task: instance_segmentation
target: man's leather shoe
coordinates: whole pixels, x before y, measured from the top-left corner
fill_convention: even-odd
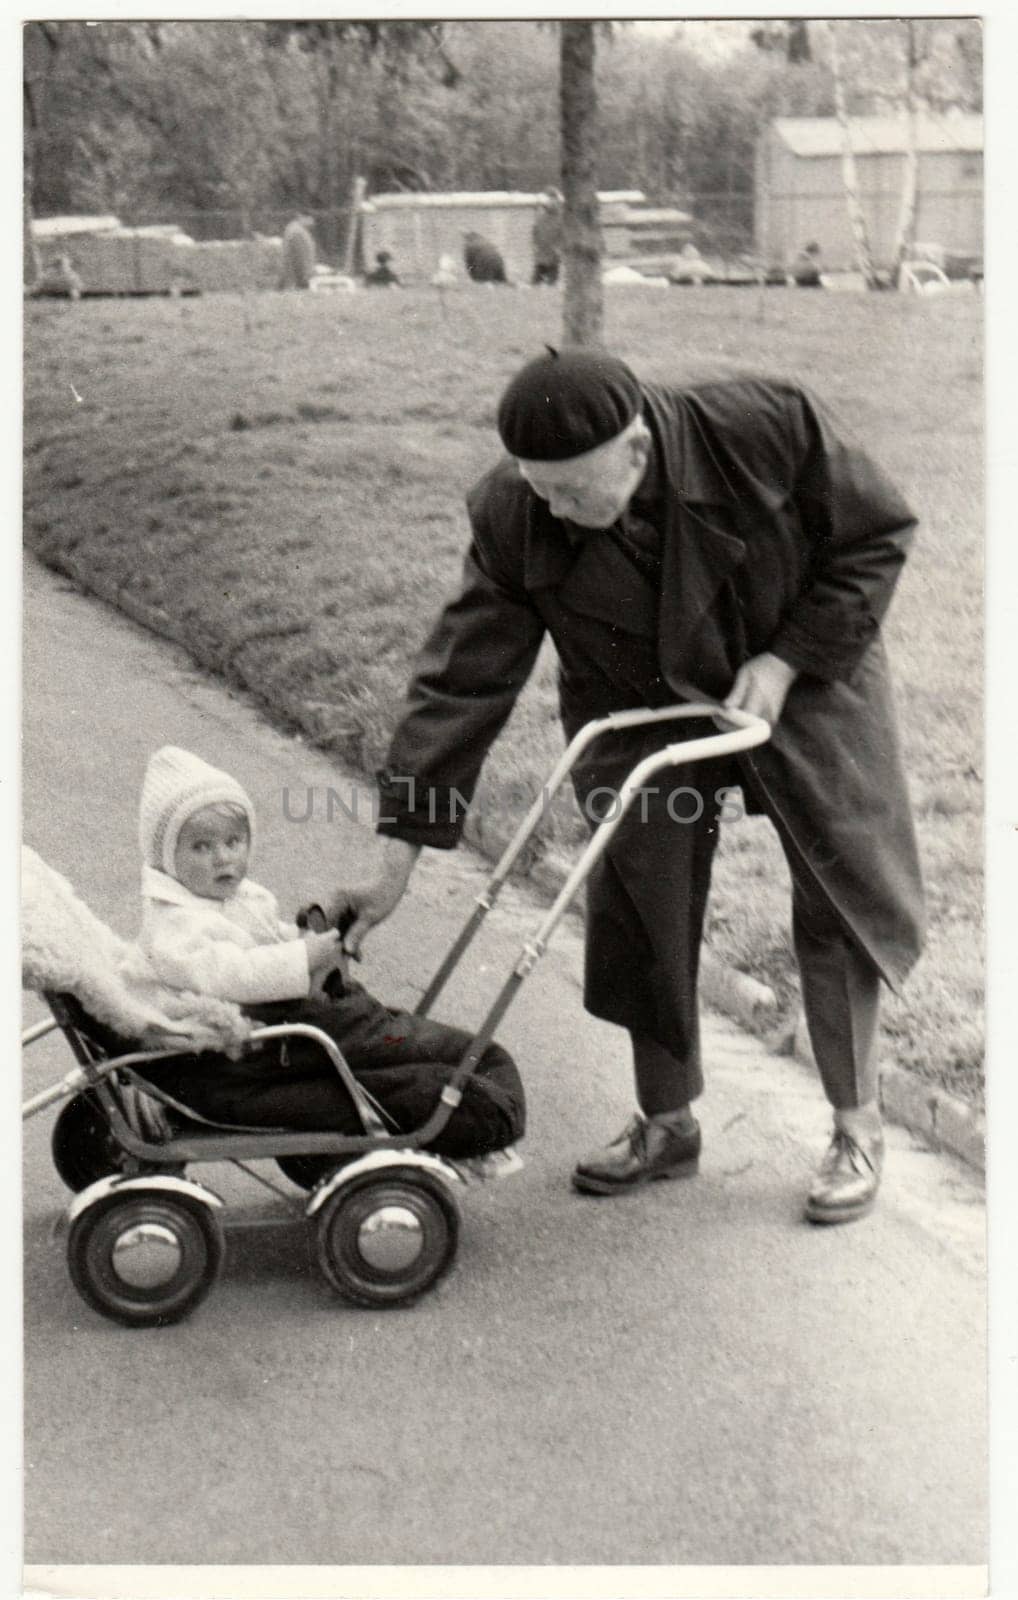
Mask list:
[[[884,1154],[884,1142],[880,1131],[868,1136],[854,1135],[836,1125],[832,1140],[807,1199],[805,1213],[807,1221],[819,1224],[847,1222],[866,1215],[873,1207],[879,1186]]]
[[[580,1161],[573,1173],[573,1186],[582,1192],[605,1195],[625,1191],[651,1180],[695,1175],[702,1143],[700,1129],[696,1122],[688,1133],[658,1121],[636,1115],[612,1144]]]

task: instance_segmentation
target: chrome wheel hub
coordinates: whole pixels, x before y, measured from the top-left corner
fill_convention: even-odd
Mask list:
[[[115,1240],[111,1254],[111,1262],[117,1277],[125,1284],[138,1289],[152,1289],[169,1283],[180,1269],[183,1257],[181,1242],[173,1230],[161,1223],[141,1222],[124,1229]]]
[[[420,1219],[410,1207],[399,1204],[386,1204],[374,1211],[361,1222],[357,1236],[358,1251],[365,1262],[376,1270],[388,1273],[400,1272],[410,1267],[420,1256],[424,1243],[424,1230]]]

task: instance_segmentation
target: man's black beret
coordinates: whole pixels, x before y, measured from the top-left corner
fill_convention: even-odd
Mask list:
[[[554,462],[579,456],[607,442],[622,432],[642,409],[640,384],[632,371],[620,360],[601,351],[577,348],[555,352],[549,348],[548,353],[531,361],[512,379],[499,402],[497,428],[508,453],[523,460]]]

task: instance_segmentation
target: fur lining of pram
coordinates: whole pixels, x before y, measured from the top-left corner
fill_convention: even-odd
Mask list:
[[[238,1056],[253,1026],[235,1003],[171,988],[160,980],[140,946],[117,935],[84,904],[67,879],[46,864],[33,849],[21,847],[22,983],[28,990],[70,992],[93,1018],[144,1048],[195,1051],[210,1050]]]

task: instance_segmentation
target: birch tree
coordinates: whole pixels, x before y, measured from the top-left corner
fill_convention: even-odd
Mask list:
[[[857,265],[862,273],[867,290],[882,287],[874,266],[865,218],[860,200],[856,167],[847,107],[847,101],[838,40],[838,22],[831,21],[828,25],[830,45],[830,62],[833,84],[835,114],[841,131],[842,145],[842,175],[847,207],[854,241]]]
[[[892,282],[898,283],[901,266],[909,257],[915,236],[919,189],[919,147],[918,128],[919,106],[916,84],[916,73],[922,57],[919,47],[917,24],[913,19],[903,19],[905,34],[905,51],[903,96],[905,113],[906,136],[901,204],[895,244],[892,260]]]

